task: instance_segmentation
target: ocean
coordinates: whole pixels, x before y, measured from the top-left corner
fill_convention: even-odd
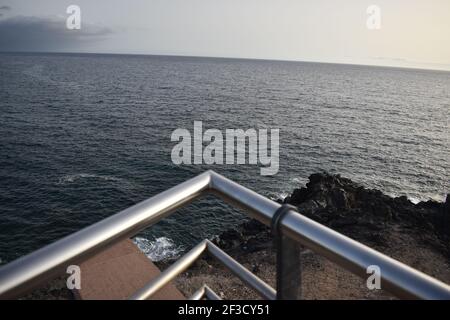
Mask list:
[[[76,54],[0,54],[0,263],[6,263],[180,183],[208,169],[212,169],[229,178],[272,199],[282,198],[304,184],[310,174],[324,170],[347,177],[369,188],[376,188],[392,196],[406,195],[414,202],[431,199],[442,201],[450,190],[449,110],[450,106],[450,72],[348,65],[255,60],[184,57]],[[258,167],[253,165],[174,165],[171,160],[171,134],[177,127],[192,130],[194,121],[202,121],[204,129],[249,129],[280,128],[280,166],[278,175],[262,176]],[[206,196],[138,235],[136,242],[154,260],[178,255],[204,238],[209,238],[243,221],[247,215],[212,197]]]

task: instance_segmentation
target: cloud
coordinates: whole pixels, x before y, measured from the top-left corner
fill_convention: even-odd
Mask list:
[[[11,9],[11,7],[6,5],[2,5],[1,7],[0,5],[0,19],[3,15],[4,17],[4,13],[1,12],[4,11],[10,11]]]
[[[84,45],[103,40],[109,35],[113,33],[111,29],[91,24],[82,23],[80,30],[68,30],[66,27],[66,18],[58,16],[46,17],[19,16],[9,18],[0,20],[0,51],[65,51],[82,49]]]

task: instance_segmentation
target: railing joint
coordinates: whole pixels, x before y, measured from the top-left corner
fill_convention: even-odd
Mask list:
[[[301,274],[300,251],[300,245],[297,241],[290,238],[283,234],[281,226],[283,218],[290,212],[297,212],[297,208],[288,204],[283,204],[280,208],[275,211],[271,221],[271,232],[274,237],[276,253],[276,278],[277,300],[297,300],[301,298]]]

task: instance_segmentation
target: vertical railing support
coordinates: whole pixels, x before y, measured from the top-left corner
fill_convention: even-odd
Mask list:
[[[300,244],[296,241],[282,234],[281,223],[284,216],[288,211],[292,210],[296,211],[298,209],[290,205],[284,204],[274,213],[271,225],[272,233],[275,239],[276,259],[276,278],[277,300],[297,300],[301,299],[301,277]]]

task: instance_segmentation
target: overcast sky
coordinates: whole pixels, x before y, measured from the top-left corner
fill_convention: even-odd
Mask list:
[[[450,0],[239,0],[39,0],[0,0],[0,51],[43,51],[160,54],[254,58],[403,66],[450,70]],[[70,31],[65,28],[66,10],[71,3],[81,7],[81,30]],[[381,30],[369,30],[366,25],[368,5],[377,4],[381,10]]]

